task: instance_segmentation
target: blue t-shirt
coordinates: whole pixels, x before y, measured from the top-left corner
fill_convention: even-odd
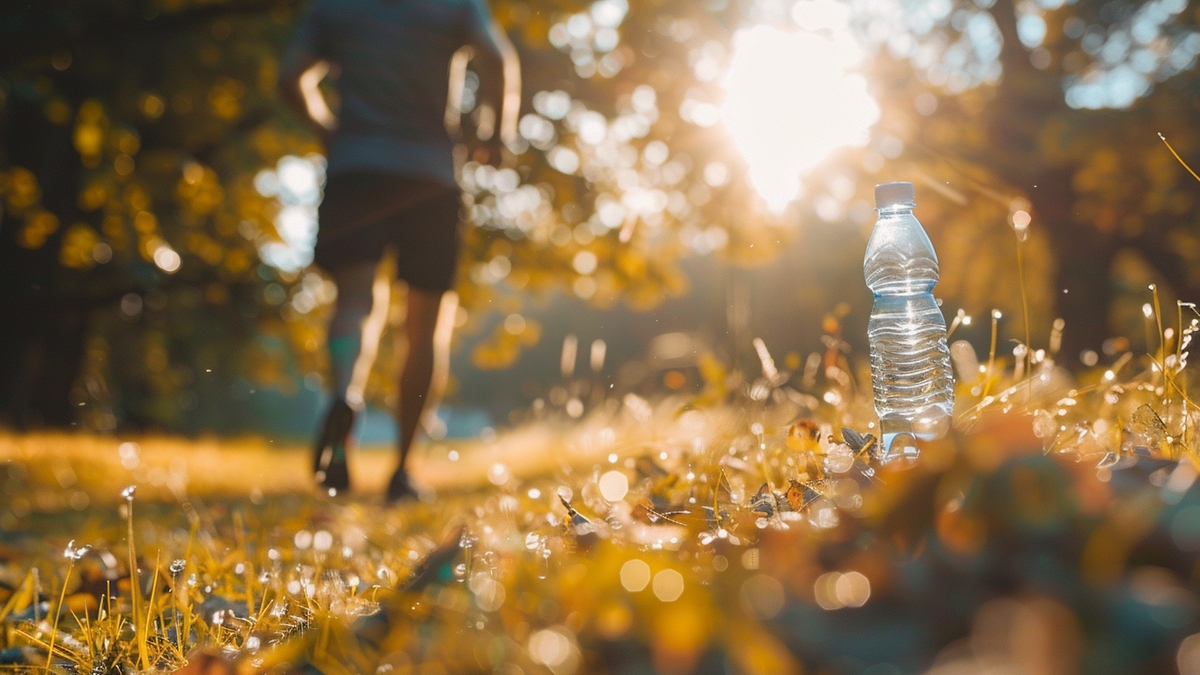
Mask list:
[[[450,60],[455,51],[466,44],[498,56],[500,51],[487,31],[492,18],[483,0],[316,0],[302,21],[284,57],[284,67],[314,57],[327,60],[341,71],[334,84],[340,99],[338,125],[327,143],[328,174],[363,170],[431,178],[450,185],[456,184],[452,155],[453,144],[445,128]]]

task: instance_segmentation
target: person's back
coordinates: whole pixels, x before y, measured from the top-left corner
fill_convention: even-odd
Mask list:
[[[488,59],[498,58],[497,48],[488,33],[488,13],[480,0],[316,0],[298,33],[286,61],[295,61],[309,54],[329,62],[338,70],[334,84],[340,100],[337,127],[328,138],[328,171],[331,175],[357,169],[433,177],[453,186],[452,143],[444,127],[450,63],[455,50],[469,44]]]

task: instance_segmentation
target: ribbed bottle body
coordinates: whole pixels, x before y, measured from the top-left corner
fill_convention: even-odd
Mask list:
[[[880,419],[886,447],[895,434],[907,432],[922,440],[931,440],[944,434],[948,430],[954,402],[953,380],[947,343],[945,320],[931,293],[925,292],[917,295],[876,297],[868,327],[875,406]]]
[[[864,264],[865,278],[875,297],[868,328],[875,405],[880,421],[881,440],[888,457],[917,457],[916,439],[931,440],[945,435],[950,426],[954,400],[954,384],[949,355],[945,320],[931,292],[938,279],[938,261],[930,240],[913,213],[910,203],[881,206],[879,219],[868,243]]]

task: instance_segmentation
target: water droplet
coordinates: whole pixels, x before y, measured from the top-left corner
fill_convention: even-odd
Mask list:
[[[853,467],[855,460],[854,453],[849,446],[843,443],[839,443],[830,448],[825,459],[825,469],[832,473],[844,473]]]

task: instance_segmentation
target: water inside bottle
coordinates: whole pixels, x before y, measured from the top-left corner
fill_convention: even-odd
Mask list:
[[[881,424],[881,439],[885,460],[914,460],[919,454],[918,442],[942,437],[949,429],[953,407],[953,382],[946,339],[946,323],[931,292],[938,279],[938,261],[931,242],[912,212],[912,204],[887,204],[879,210],[879,219],[868,244],[864,262],[864,276],[875,297],[868,328],[876,408]]]

